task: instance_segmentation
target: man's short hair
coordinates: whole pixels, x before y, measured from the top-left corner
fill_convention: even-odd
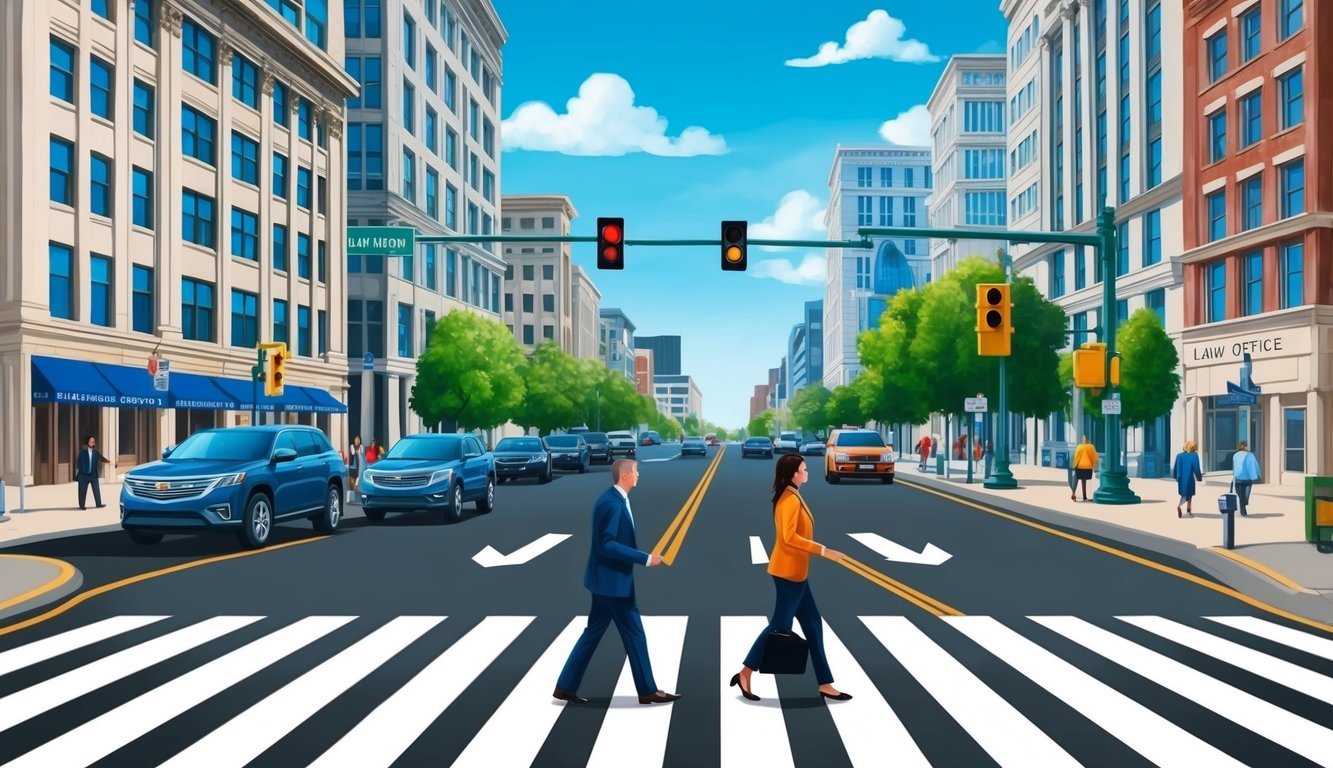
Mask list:
[[[637,464],[636,460],[632,459],[618,459],[612,464],[611,471],[612,479],[614,483],[618,483],[624,473],[628,471],[631,466]]]

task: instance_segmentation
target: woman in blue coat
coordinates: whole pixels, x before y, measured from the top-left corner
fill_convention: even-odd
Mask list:
[[[1177,508],[1178,518],[1187,514],[1192,517],[1192,499],[1196,492],[1196,481],[1202,480],[1201,467],[1197,451],[1197,442],[1190,440],[1183,445],[1181,452],[1176,455],[1173,465],[1173,475],[1177,481],[1180,498]],[[1185,505],[1186,511],[1182,514],[1181,503]]]

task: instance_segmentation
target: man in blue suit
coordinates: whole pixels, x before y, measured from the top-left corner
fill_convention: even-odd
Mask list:
[[[658,690],[652,674],[645,635],[634,592],[633,569],[635,563],[652,567],[663,563],[661,556],[638,550],[636,543],[634,521],[627,494],[638,483],[637,461],[622,458],[613,464],[611,470],[614,485],[601,494],[594,507],[592,530],[593,539],[584,580],[585,587],[593,594],[587,626],[571,653],[559,677],[553,697],[571,703],[581,704],[589,701],[576,693],[593,654],[610,623],[615,623],[625,647],[641,705],[675,701],[681,696]]]

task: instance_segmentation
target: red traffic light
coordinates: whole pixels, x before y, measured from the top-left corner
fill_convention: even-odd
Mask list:
[[[624,269],[624,219],[619,217],[599,217],[597,221],[597,265],[599,269]]]
[[[622,239],[623,233],[620,227],[615,224],[609,224],[602,228],[602,237],[606,242],[614,244],[619,244]]]

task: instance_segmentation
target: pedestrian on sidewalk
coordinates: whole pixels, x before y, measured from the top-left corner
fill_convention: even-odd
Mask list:
[[[1233,455],[1233,478],[1235,489],[1238,499],[1239,511],[1242,516],[1247,516],[1247,508],[1253,484],[1260,479],[1260,466],[1255,456],[1247,448],[1247,443],[1239,442],[1237,451]]]
[[[920,454],[920,459],[919,470],[925,472],[930,455],[931,447],[931,439],[929,435],[923,435],[918,442],[916,447]]]
[[[81,451],[77,461],[77,470],[76,474],[79,510],[86,510],[87,489],[91,486],[97,509],[105,507],[102,501],[100,490],[99,477],[101,468],[99,464],[107,464],[111,463],[96,448],[96,438],[90,435],[86,439],[85,449]]]
[[[356,435],[349,446],[347,462],[349,479],[350,490],[354,492],[358,490],[358,480],[363,460],[363,450],[360,436]]]
[[[993,448],[991,440],[987,439],[984,444],[983,454],[984,460],[984,474],[983,479],[987,479],[991,476],[993,463]]]
[[[1177,481],[1180,500],[1177,506],[1178,519],[1186,515],[1193,517],[1192,508],[1192,499],[1196,492],[1196,482],[1202,480],[1200,459],[1197,453],[1197,443],[1193,440],[1189,440],[1184,443],[1181,451],[1174,459],[1172,472]],[[1182,515],[1181,504],[1185,505],[1185,511]]]
[[[1082,441],[1075,449],[1073,465],[1076,480],[1081,482],[1083,501],[1088,502],[1087,483],[1097,465],[1098,456],[1094,447],[1089,441],[1086,435],[1082,435]],[[1071,500],[1077,500],[1074,493],[1071,488]]]
[[[367,467],[376,462],[380,457],[380,453],[376,438],[372,437],[365,449],[365,463]]]

